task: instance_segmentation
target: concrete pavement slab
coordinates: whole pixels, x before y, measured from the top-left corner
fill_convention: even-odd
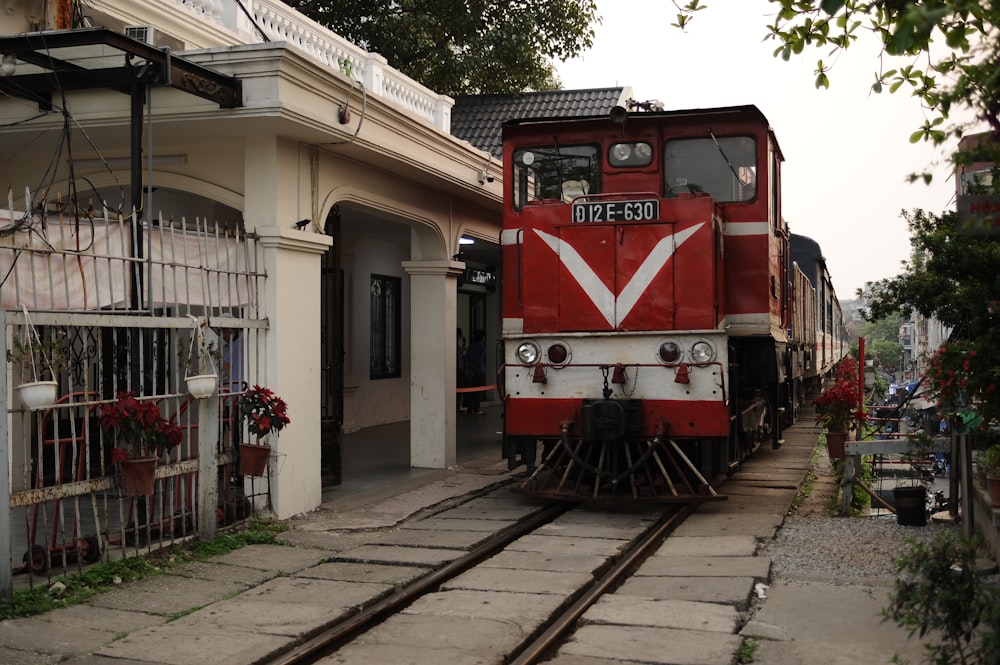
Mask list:
[[[434,615],[424,616],[401,615],[391,618],[357,640],[358,645],[396,645],[427,649],[459,650],[476,657],[490,655],[492,662],[502,662],[502,656],[512,650],[527,637],[529,633],[512,631],[510,624],[505,621],[484,618]]]
[[[466,532],[470,531],[477,532],[490,533],[514,524],[515,520],[453,519],[441,517],[433,517],[426,519],[410,522],[399,528],[406,530],[452,530]]]
[[[411,547],[427,547],[445,549],[465,550],[470,549],[490,536],[488,533],[467,531],[435,531],[408,529],[395,529],[374,535],[366,544],[371,545],[399,545]]]
[[[243,665],[256,661],[287,643],[287,637],[230,629],[223,631],[209,627],[188,627],[182,634],[170,624],[148,628],[131,634],[100,649],[96,654],[117,659],[131,659],[145,662],[153,661],[167,665],[204,665],[209,662],[213,665]]]
[[[565,599],[551,594],[520,593],[502,593],[468,590],[463,589],[430,594],[418,599],[402,611],[404,615],[434,615],[448,617],[472,617],[507,623],[528,634],[545,618],[551,615]]]
[[[317,607],[335,609],[353,606],[364,602],[390,588],[390,585],[293,577],[283,577],[273,579],[234,598],[228,600],[223,604],[230,605],[255,601],[274,605],[285,604],[313,605]],[[272,612],[281,612],[279,608],[272,608]]]
[[[7,665],[55,665],[62,662],[60,656],[51,654],[44,654],[5,647],[0,646],[0,663]],[[76,663],[76,660],[70,662]]]
[[[768,588],[767,599],[753,618],[741,631],[741,635],[761,637],[754,655],[754,665],[799,665],[806,663],[822,662],[826,665],[885,665],[897,653],[914,663],[923,662],[924,650],[918,639],[907,639],[907,632],[891,622],[882,622],[881,609],[888,605],[888,587],[817,582],[791,581],[779,578]]]
[[[323,531],[317,530],[308,530],[291,528],[281,534],[280,539],[292,546],[310,548],[334,552],[359,546],[371,541],[376,534],[368,531],[336,530]]]
[[[251,631],[255,633],[297,639],[313,633],[333,621],[345,619],[354,613],[356,607],[361,601],[356,598],[342,598],[342,606],[334,607],[307,602],[297,603],[286,603],[276,606],[268,601],[257,599],[240,599],[216,604],[169,624],[179,641],[189,630],[204,634],[214,630],[220,633]]]
[[[558,554],[611,556],[619,554],[629,541],[614,539],[563,536],[539,535],[531,534],[522,537],[511,543],[506,549],[512,551],[532,552]]]
[[[250,585],[237,582],[217,581],[189,578],[173,575],[157,575],[133,582],[92,598],[88,604],[98,607],[145,612],[165,616],[175,614],[208,604],[221,598],[246,590]]]
[[[720,577],[750,577],[767,579],[770,568],[770,559],[766,557],[715,557],[663,556],[655,555],[645,561],[636,574],[640,576],[676,576],[699,577],[703,576]]]
[[[717,665],[731,663],[741,641],[737,635],[722,635],[716,632],[663,628],[604,625],[590,625],[581,627],[559,651],[561,657],[593,657],[613,659],[627,655],[629,661],[660,665]]]
[[[341,561],[354,561],[366,563],[397,564],[407,564],[417,566],[434,567],[453,560],[461,556],[461,552],[449,549],[412,547],[398,547],[390,545],[367,545],[342,552],[335,555],[334,560]]]
[[[585,612],[581,620],[582,624],[607,624],[631,626],[646,626],[718,632],[728,634],[735,634],[740,615],[733,606],[682,600],[649,600],[615,594],[611,594],[601,598]]]
[[[741,610],[747,609],[755,581],[750,577],[699,577],[695,578],[679,577],[657,577],[643,576],[630,578],[616,591],[616,595],[653,599],[672,599],[697,601],[732,605]]]
[[[76,623],[53,622],[47,615],[27,618],[0,622],[0,647],[49,654],[81,654],[91,652],[112,641],[115,636],[115,626],[100,629],[92,626]]]
[[[167,665],[167,664],[149,659],[140,661],[129,659],[120,659],[92,654],[87,654],[62,662],[61,665]],[[0,661],[7,665],[7,661],[0,659]],[[9,665],[21,665],[16,662]]]
[[[407,645],[362,644],[352,643],[340,649],[334,654],[317,662],[317,665],[371,665],[380,664],[405,665],[499,665],[502,661],[495,658],[490,654],[477,654],[461,649],[453,649],[419,648]]]
[[[246,567],[266,571],[272,574],[283,573],[287,574],[296,572],[317,564],[330,556],[325,552],[281,545],[261,544],[253,544],[213,558],[214,563]]]
[[[497,568],[484,569],[477,568],[468,571],[453,580],[442,585],[441,590],[445,591],[459,589],[532,593],[546,593],[567,596],[592,580],[593,576],[588,573],[525,570],[513,572],[505,569]]]
[[[243,566],[227,564],[222,564],[215,559],[208,561],[194,561],[185,563],[167,570],[164,574],[175,575],[182,577],[224,582],[235,582],[250,586],[260,583],[273,576],[272,572],[265,570],[248,568]]]
[[[508,550],[500,553],[484,561],[481,565],[487,568],[499,568],[517,570],[542,570],[562,572],[578,572],[591,573],[605,563],[607,557],[587,555],[546,555],[534,552],[517,552]]]
[[[694,513],[674,531],[674,535],[679,536],[751,535],[760,538],[771,539],[783,522],[785,517],[783,513],[777,512],[770,513],[766,512],[735,515],[720,513],[710,513],[698,511]]]
[[[128,632],[149,626],[163,623],[163,617],[144,612],[130,611],[84,605],[75,605],[70,607],[59,608],[42,616],[46,619],[56,624],[86,626],[100,630],[107,630],[113,625],[115,632]]]
[[[674,534],[663,545],[657,553],[662,556],[751,556],[757,551],[757,540],[752,536],[747,535],[715,536],[678,536]]]
[[[623,665],[629,662],[623,660],[602,658],[574,655],[567,655],[561,656],[557,655],[556,657],[545,661],[546,665]]]
[[[401,586],[427,573],[426,568],[411,566],[348,562],[329,562],[313,567],[295,576],[302,577],[353,582],[365,582]]]

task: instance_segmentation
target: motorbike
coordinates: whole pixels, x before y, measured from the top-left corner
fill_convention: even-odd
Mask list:
[[[943,490],[935,490],[932,492],[928,492],[926,502],[926,511],[928,516],[932,515],[939,512],[947,511],[950,503],[950,498],[946,497]]]

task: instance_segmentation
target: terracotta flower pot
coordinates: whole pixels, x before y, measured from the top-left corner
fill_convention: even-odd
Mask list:
[[[269,446],[244,443],[240,445],[240,471],[242,475],[259,476],[265,475],[271,450]]]
[[[121,463],[122,489],[123,495],[127,497],[149,496],[154,493],[155,479],[155,472],[158,461],[156,457],[132,458]]]
[[[848,437],[848,432],[844,431],[828,431],[826,434],[826,443],[828,454],[831,459],[845,459],[845,444]]]
[[[986,479],[987,483],[986,484],[991,501],[991,507],[1000,507],[1000,476],[987,475]]]

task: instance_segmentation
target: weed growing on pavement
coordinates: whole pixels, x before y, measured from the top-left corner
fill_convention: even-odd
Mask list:
[[[0,600],[0,619],[5,619],[30,616],[47,612],[62,607],[67,607],[81,603],[94,596],[112,589],[123,582],[140,579],[157,573],[157,569],[145,559],[137,558],[130,558],[94,565],[73,576],[56,578],[65,588],[57,592],[52,586],[46,587],[38,586],[34,588],[15,591],[10,600]]]
[[[11,600],[0,599],[0,620],[41,614],[59,608],[80,604],[94,596],[108,591],[124,583],[162,573],[166,569],[188,562],[203,560],[230,552],[252,544],[283,544],[277,536],[288,528],[278,521],[259,518],[249,521],[243,530],[221,535],[213,542],[193,541],[172,546],[143,557],[134,557],[94,564],[77,574],[55,578],[52,583],[58,582],[65,587],[57,591],[53,585],[15,591]]]
[[[934,637],[934,641],[924,643],[928,662],[937,665],[995,665],[1000,662],[1000,600],[994,584],[976,570],[979,544],[948,532],[941,532],[930,542],[922,543],[910,538],[910,549],[896,561],[897,578],[889,598],[889,607],[882,609],[883,620],[894,620],[899,627],[909,629],[911,638],[916,633],[921,639]]]
[[[754,662],[754,654],[758,646],[758,642],[753,638],[749,637],[744,639],[737,655],[737,663],[740,665],[745,665]]]

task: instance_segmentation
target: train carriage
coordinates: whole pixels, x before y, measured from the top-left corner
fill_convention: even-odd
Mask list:
[[[780,431],[795,402],[789,335],[794,327],[788,229],[781,218],[780,185],[781,150],[764,116],[753,105],[700,110],[632,112],[618,107],[609,116],[567,119],[524,119],[507,122],[503,128],[505,182],[502,301],[504,352],[504,453],[512,469],[524,463],[530,471],[521,491],[540,495],[603,501],[696,501],[721,498],[712,486],[762,443],[780,444]]]

